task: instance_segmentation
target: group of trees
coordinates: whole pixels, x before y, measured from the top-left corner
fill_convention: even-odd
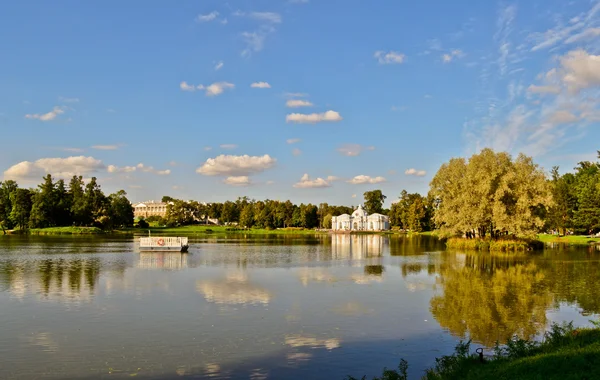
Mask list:
[[[559,174],[557,166],[552,169],[550,179],[546,174],[531,158],[521,154],[515,159],[505,152],[497,153],[490,149],[483,149],[480,153],[472,156],[468,159],[454,158],[447,163],[443,164],[432,180],[428,197],[431,201],[433,220],[437,228],[448,235],[463,235],[467,237],[498,237],[504,235],[512,235],[522,237],[532,237],[540,231],[551,230],[565,234],[569,232],[584,234],[591,234],[600,231],[600,164],[587,161],[580,162],[573,173]]]
[[[109,229],[129,226],[133,225],[133,208],[126,196],[126,192],[122,190],[108,196],[104,195],[94,176],[86,184],[81,176],[73,176],[68,186],[62,178],[55,182],[50,173],[43,178],[43,182],[35,189],[20,188],[15,181],[9,180],[0,183],[0,226],[3,231],[17,227],[21,229],[69,226],[94,226]]]
[[[402,190],[398,201],[392,204],[388,214],[391,226],[397,226],[403,229],[419,232],[433,229],[432,219],[433,213],[433,205],[432,198],[424,197],[418,193],[409,194],[406,190]]]

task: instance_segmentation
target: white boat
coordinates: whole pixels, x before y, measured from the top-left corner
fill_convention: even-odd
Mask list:
[[[187,237],[153,237],[144,237],[140,238],[140,251],[175,251],[184,253],[188,251],[189,246]]]

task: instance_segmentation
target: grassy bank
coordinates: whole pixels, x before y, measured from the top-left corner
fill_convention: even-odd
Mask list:
[[[575,235],[561,236],[545,234],[541,234],[537,236],[539,240],[545,243],[560,243],[570,245],[579,245],[600,244],[600,238],[591,237],[579,235]]]
[[[447,248],[452,249],[490,251],[498,251],[502,252],[517,251],[526,251],[539,249],[543,249],[543,243],[538,240],[513,238],[501,239],[487,239],[475,238],[471,239],[454,237],[447,240],[446,243]]]
[[[16,230],[11,233],[18,234],[23,234],[46,235],[65,235],[82,234],[90,235],[99,234],[103,234],[106,232],[96,227],[51,227],[49,228],[32,229],[22,230]]]
[[[272,234],[320,234],[327,233],[327,231],[318,231],[311,229],[294,228],[276,229],[247,229],[235,227],[207,225],[187,225],[189,226],[171,227],[161,227],[153,226],[141,229],[140,228],[122,229],[117,232],[126,233],[147,234],[149,230],[153,234],[176,234],[183,235],[206,234],[253,234],[257,235]]]
[[[422,379],[429,380],[463,379],[467,380],[482,379],[508,380],[527,379],[561,380],[566,379],[600,379],[600,323],[596,323],[596,328],[587,328],[575,329],[571,323],[561,325],[553,324],[550,331],[546,333],[541,343],[532,341],[517,339],[511,340],[503,347],[496,347],[494,356],[481,358],[478,354],[470,351],[470,342],[457,344],[454,355],[437,358],[434,367],[428,369]],[[407,379],[407,371],[408,363],[402,359],[398,370],[384,370],[382,377],[373,379],[389,380],[396,379]],[[348,377],[349,380],[357,380],[352,377]]]

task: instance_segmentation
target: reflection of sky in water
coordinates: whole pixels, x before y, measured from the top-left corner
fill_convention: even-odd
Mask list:
[[[432,299],[444,307],[447,300],[464,304],[460,310],[472,310],[473,289],[480,289],[476,301],[496,302],[490,292],[507,281],[516,288],[538,280],[542,297],[533,299],[551,320],[571,319],[586,325],[589,311],[600,311],[600,262],[587,253],[533,257],[534,266],[516,272],[517,277],[506,276],[524,265],[523,261],[492,260],[439,252],[440,246],[424,238],[413,239],[375,235],[335,235],[308,239],[283,237],[230,242],[219,239],[192,241],[191,254],[167,253],[135,253],[131,239],[96,240],[42,239],[0,240],[0,353],[13,372],[34,379],[47,372],[53,378],[99,377],[110,373],[125,377],[282,378],[342,378],[348,374],[374,376],[385,366],[394,368],[401,356],[409,360],[412,375],[418,377],[425,366],[433,363],[434,357],[451,351],[462,328],[484,329],[472,320],[456,324],[457,319],[469,318],[469,313],[432,316]],[[484,304],[499,311],[511,304]],[[532,314],[526,310],[516,316],[524,319]],[[6,377],[7,369],[0,367],[0,378]],[[513,319],[515,327],[529,322]]]

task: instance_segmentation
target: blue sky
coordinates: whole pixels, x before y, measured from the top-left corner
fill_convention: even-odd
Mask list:
[[[318,203],[358,204],[366,190],[382,189],[390,202],[404,189],[425,194],[430,180],[442,163],[453,157],[469,155],[487,146],[514,154],[527,153],[548,171],[555,164],[567,172],[579,161],[594,159],[599,148],[600,92],[600,4],[595,1],[524,1],[518,2],[430,1],[288,0],[216,1],[117,1],[5,2],[0,5],[0,130],[0,173],[28,187],[39,183],[43,174],[96,176],[107,193],[124,188],[132,201],[158,199],[163,195],[212,202],[244,196]]]

